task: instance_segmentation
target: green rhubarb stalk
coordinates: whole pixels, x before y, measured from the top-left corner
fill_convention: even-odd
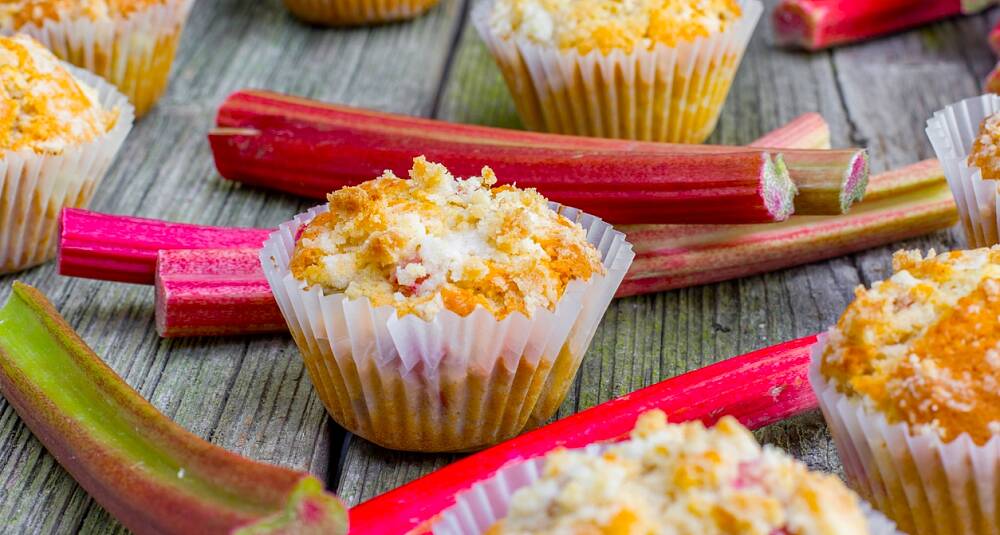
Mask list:
[[[346,533],[347,511],[335,496],[324,492],[321,481],[307,474],[246,459],[207,442],[178,426],[132,389],[86,345],[37,289],[15,282],[11,298],[0,311],[0,391],[46,448],[92,497],[128,528],[137,533],[226,533],[249,534],[282,533]]]

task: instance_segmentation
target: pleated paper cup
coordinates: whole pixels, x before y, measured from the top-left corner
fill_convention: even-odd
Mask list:
[[[307,287],[290,273],[289,266],[299,229],[328,207],[319,206],[285,224],[270,236],[261,252],[262,265],[276,299],[299,348],[316,389],[332,417],[346,429],[386,448],[414,451],[459,451],[481,448],[515,436],[531,423],[549,419],[563,400],[599,322],[635,256],[624,235],[599,219],[574,209],[552,204],[552,208],[584,226],[588,239],[601,253],[607,274],[569,283],[555,311],[539,310],[530,318],[516,312],[499,321],[481,306],[465,318],[445,309],[430,322],[413,315],[398,316],[392,306],[373,307],[366,298],[350,300],[342,293],[325,294],[319,286]]]
[[[935,432],[915,429],[906,423],[889,423],[884,415],[855,398],[840,393],[834,385],[821,375],[819,368],[826,339],[824,335],[813,348],[810,380],[841,457],[850,484],[856,491],[897,524],[901,530],[912,535],[994,535],[1000,532],[1000,436],[995,436],[983,446],[977,446],[966,433],[946,444]]]
[[[17,271],[51,260],[56,253],[59,215],[64,207],[83,208],[88,205],[96,188],[105,175],[134,122],[134,112],[126,97],[111,85],[92,73],[64,64],[74,77],[95,89],[102,108],[119,110],[117,121],[111,130],[87,143],[67,148],[59,154],[39,154],[29,150],[12,151],[5,149],[0,165],[0,274]]]
[[[949,106],[935,113],[927,123],[926,131],[944,171],[955,200],[969,245],[974,248],[990,246],[1000,243],[1000,215],[997,211],[998,182],[994,180],[984,180],[979,168],[967,165],[967,159],[979,130],[980,123],[988,116],[1000,111],[1000,96],[989,94],[967,99]]]
[[[291,13],[302,20],[310,23],[334,26],[372,24],[404,20],[417,17],[436,5],[439,0],[282,0]]]
[[[492,2],[483,2],[474,9],[473,22],[497,62],[510,90],[522,121],[528,129],[566,134],[680,143],[699,143],[707,139],[713,131],[750,38],[763,10],[759,0],[740,0],[743,16],[724,32],[672,46],[657,44],[650,50],[637,45],[631,53],[616,49],[606,54],[596,49],[586,54],[535,43],[522,37],[504,37],[495,32],[490,23]]]
[[[153,106],[166,89],[172,64],[186,19],[194,0],[168,0],[165,4],[152,6],[127,16],[96,21],[86,17],[60,21],[49,20],[40,25],[30,24],[17,28],[17,33],[25,33],[37,39],[61,59],[99,75],[116,86],[134,105],[136,117],[141,117]]]
[[[476,535],[488,533],[489,528],[507,516],[510,503],[515,492],[533,483],[542,477],[546,457],[538,457],[532,459],[516,462],[500,469],[493,477],[478,483],[457,495],[455,505],[442,512],[432,525],[433,535]],[[890,520],[862,502],[862,507],[869,522],[870,535],[903,535]],[[584,450],[596,454],[601,452],[608,446],[592,445]]]

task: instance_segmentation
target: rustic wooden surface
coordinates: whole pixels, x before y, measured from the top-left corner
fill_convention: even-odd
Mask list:
[[[513,126],[520,124],[499,74],[468,21],[471,0],[448,0],[417,21],[374,28],[325,29],[303,26],[286,14],[278,0],[200,0],[189,21],[168,94],[154,112],[137,125],[91,207],[97,210],[209,224],[274,226],[308,205],[297,199],[244,188],[221,180],[215,172],[204,135],[212,122],[214,109],[229,92],[243,87],[267,88],[336,102],[471,123]],[[388,452],[344,433],[327,418],[300,363],[294,344],[287,336],[162,341],[156,336],[152,316],[153,296],[150,288],[59,277],[51,264],[13,276],[0,277],[0,301],[5,299],[16,277],[41,288],[100,355],[146,397],[182,425],[213,442],[254,458],[313,471],[353,505],[444,465],[453,457]],[[835,145],[869,145],[875,171],[932,156],[922,128],[926,117],[946,103],[979,93],[979,82],[995,63],[984,39],[998,13],[944,22],[889,38],[812,55],[778,50],[771,46],[769,22],[761,21],[712,141],[742,144],[806,111],[820,111],[831,124]],[[608,312],[560,415],[569,414],[676,374],[764,346],[816,332],[833,322],[848,302],[854,287],[884,277],[891,251],[901,246],[946,249],[965,243],[955,230],[851,256],[736,281],[617,301]],[[0,533],[124,532],[48,455],[6,402],[0,399]],[[838,472],[840,465],[819,414],[814,413],[760,431],[759,436],[790,451],[815,467]]]

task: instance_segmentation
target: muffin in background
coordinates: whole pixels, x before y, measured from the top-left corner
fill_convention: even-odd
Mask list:
[[[914,535],[945,534],[996,534],[1000,528],[1000,382],[1000,247],[923,255],[913,251],[895,253],[894,276],[867,289],[859,288],[855,299],[838,322],[815,347],[810,378],[835,439],[852,486],[907,532]]]
[[[414,18],[424,13],[436,5],[439,0],[282,0],[288,10],[298,18],[308,23],[333,26],[346,26],[383,23],[404,20]]]
[[[25,33],[37,39],[61,59],[94,73],[115,85],[132,102],[137,118],[147,113],[166,90],[172,65],[183,27],[194,0],[0,0],[0,29],[6,33]]]
[[[85,207],[132,126],[133,110],[127,99],[112,86],[96,76],[61,62],[40,44],[28,36],[20,35],[10,38],[0,37],[0,203],[0,273],[16,271],[50,260],[55,255],[59,213],[63,207]]]
[[[479,178],[456,179],[444,167],[416,157],[408,181],[388,172],[379,178],[329,194],[329,202],[280,227],[265,244],[260,256],[268,280],[322,400],[335,420],[351,431],[386,448],[421,451],[454,451],[480,448],[517,435],[532,422],[548,420],[562,401],[600,320],[634,255],[624,236],[599,219],[549,203],[535,191],[506,186],[492,187],[496,178],[487,167]]]
[[[508,466],[492,478],[457,496],[456,505],[444,513],[433,527],[435,535],[487,533],[493,535],[661,534],[666,535],[717,535],[730,534],[765,535],[857,535],[896,534],[893,524],[871,510],[835,476],[808,471],[807,467],[774,447],[759,445],[749,431],[731,417],[723,417],[712,429],[699,422],[668,424],[662,411],[650,411],[640,416],[628,441],[573,450],[558,449],[543,457]]]
[[[763,8],[758,0],[640,0],[625,2],[615,0],[493,0],[476,6],[472,20],[497,62],[511,92],[522,121],[528,129],[566,134],[681,143],[701,143],[712,133],[745,50]]]

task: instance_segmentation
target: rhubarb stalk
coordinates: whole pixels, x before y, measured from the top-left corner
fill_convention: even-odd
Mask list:
[[[816,400],[808,383],[807,374],[811,348],[817,337],[811,336],[730,359],[665,381],[568,417],[461,460],[431,474],[350,509],[351,527],[359,533],[377,534],[424,533],[430,528],[435,516],[454,503],[455,494],[491,476],[500,468],[510,463],[544,454],[558,447],[577,448],[598,442],[624,439],[633,427],[639,414],[654,409],[664,410],[673,423],[699,419],[710,425],[725,415],[732,415],[748,427],[756,429],[816,408]]]
[[[734,165],[732,161],[767,154],[776,159],[779,153],[803,195],[795,203],[797,214],[839,214],[863,194],[868,170],[868,152],[859,149],[825,150],[757,148],[750,154],[747,147],[666,144],[556,135],[451,123],[339,106],[267,92],[243,91],[232,94],[219,109],[217,128],[209,136],[218,169],[222,177],[313,198],[324,198],[328,192],[378,176],[385,168],[404,175],[416,154],[444,164],[459,177],[478,174],[485,163],[491,166],[501,180],[516,180],[521,187],[534,187],[553,200],[599,215],[612,222],[687,223],[709,220],[721,223],[748,222],[742,202],[752,206],[759,201],[746,197],[728,197],[726,184],[768,184],[783,196],[791,188],[782,180],[761,180],[761,172],[751,165]],[[779,219],[789,207],[783,200],[770,213]],[[688,192],[684,201],[675,198],[681,192]],[[704,197],[722,193],[714,202]]]
[[[992,49],[996,54],[1000,55],[1000,21],[998,21],[991,31],[988,38],[990,45]]]
[[[84,343],[39,291],[16,282],[9,301],[0,311],[0,391],[43,445],[92,497],[134,533],[346,533],[346,511],[337,498],[324,492],[320,481],[307,474],[246,459],[207,442],[179,427],[133,390]]]
[[[978,12],[996,4],[996,0],[782,0],[776,8],[773,16],[775,37],[779,44],[795,46],[813,51],[833,46],[864,40],[950,17]]]

